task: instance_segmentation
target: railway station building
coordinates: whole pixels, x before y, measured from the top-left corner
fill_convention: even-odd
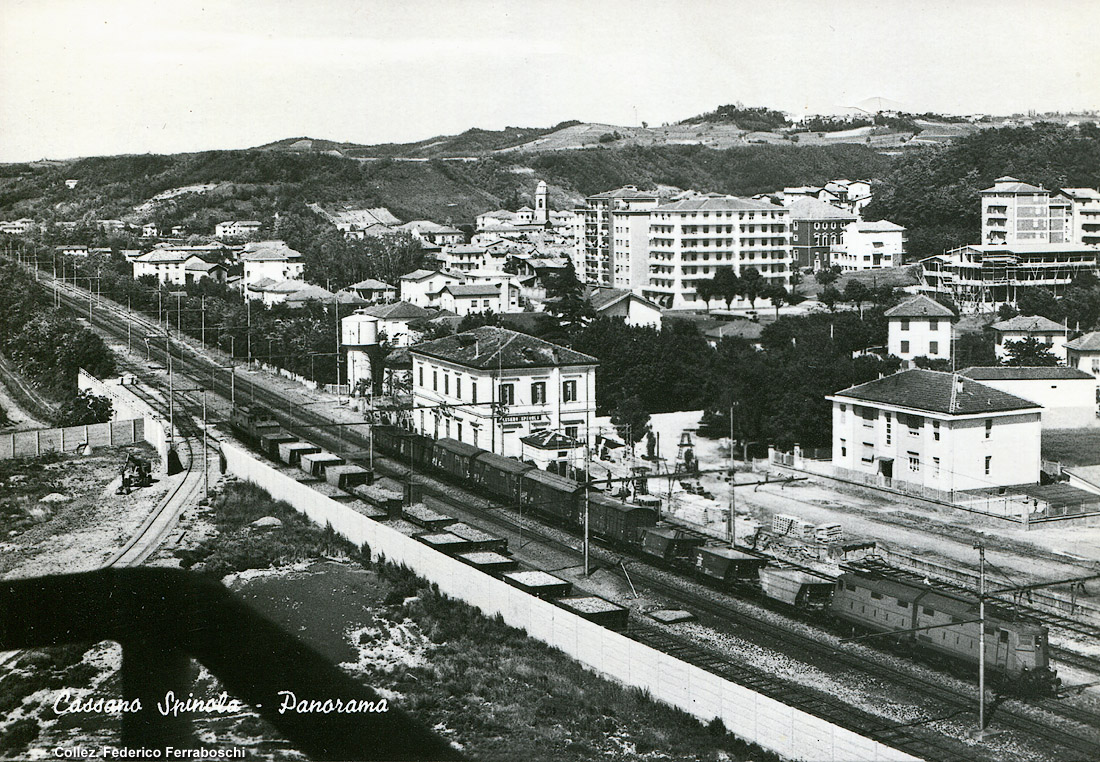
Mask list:
[[[837,392],[827,397],[833,404],[832,466],[839,476],[891,488],[896,482],[946,493],[1039,483],[1042,405],[959,374],[917,369],[911,369]]]
[[[533,460],[554,460],[574,463],[582,456],[595,408],[596,358],[528,335],[497,327],[487,326],[414,346],[409,350],[412,361],[413,429],[432,437],[449,437],[501,455]],[[540,444],[552,442],[555,448],[551,458]]]

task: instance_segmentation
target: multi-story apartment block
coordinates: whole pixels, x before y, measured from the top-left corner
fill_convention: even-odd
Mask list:
[[[544,443],[551,442],[557,447],[553,459],[568,460],[587,439],[595,407],[596,358],[527,335],[496,327],[488,326],[410,347],[413,366],[413,428],[432,437],[446,437],[503,455],[540,460]]]
[[[906,239],[904,227],[885,220],[869,222],[858,221],[844,226],[840,245],[832,249],[829,255],[830,264],[839,266],[846,271],[872,270],[898,266],[902,265]]]
[[[816,199],[808,197],[796,198],[788,203],[792,230],[791,244],[794,266],[800,269],[811,268],[816,271],[831,266],[830,252],[841,243],[846,226],[857,221],[857,216],[853,213]]]
[[[1039,482],[1042,407],[1038,404],[957,374],[912,369],[840,391],[827,397],[833,403],[832,438],[833,467],[876,477],[888,487],[897,481],[948,493]]]
[[[578,253],[583,253],[576,268],[578,277],[589,284],[607,286],[633,281],[644,284],[645,276],[639,274],[637,270],[646,271],[644,256],[645,246],[642,242],[640,229],[646,227],[649,212],[658,206],[659,200],[655,194],[639,191],[634,185],[621,188],[588,197],[586,205],[576,211],[583,214],[583,236],[578,245]],[[616,244],[619,248],[616,257]]]
[[[649,265],[649,284],[642,290],[645,297],[665,307],[677,308],[702,305],[696,294],[696,282],[713,277],[720,268],[731,267],[739,274],[747,267],[755,267],[768,283],[789,286],[792,267],[790,209],[766,202],[727,196],[699,196],[656,206],[650,214]]]
[[[1065,197],[1052,196],[1051,192],[1041,187],[1028,184],[1007,175],[997,179],[992,187],[981,191],[982,244],[1013,244],[1070,243],[1069,223],[1070,205]]]
[[[905,361],[906,366],[915,358],[924,356],[933,359],[950,359],[951,355],[953,330],[952,323],[955,317],[953,311],[924,295],[918,295],[884,312],[888,322],[888,353]]]
[[[1075,243],[1091,245],[1100,245],[1100,191],[1090,188],[1065,188],[1060,191],[1071,202],[1070,240]]]
[[[1096,273],[1100,248],[1077,244],[1032,243],[1028,244],[990,244],[965,246],[922,260],[922,291],[950,294],[960,305],[992,309],[1003,303],[1015,303],[1018,288],[1042,286],[1059,295],[1081,273]]]

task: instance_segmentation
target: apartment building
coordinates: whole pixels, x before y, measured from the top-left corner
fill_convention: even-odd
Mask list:
[[[642,228],[647,228],[649,213],[660,204],[656,194],[640,191],[633,185],[587,197],[585,206],[576,209],[583,217],[583,234],[578,243],[577,275],[582,281],[594,285],[610,286],[632,281],[644,286],[646,266]],[[648,228],[643,235],[648,236]]]
[[[1043,408],[1038,404],[961,375],[913,368],[838,392],[827,397],[833,404],[832,466],[859,474],[876,475],[886,487],[898,482],[950,492],[1039,482],[1040,467],[1041,420]]]
[[[996,179],[992,187],[981,190],[982,243],[995,245],[1006,244],[1063,244],[1071,242],[1070,231],[1070,217],[1071,205],[1067,197],[1051,194],[1050,190],[1023,182],[1013,177],[1007,176]]]
[[[1100,245],[1100,191],[1092,188],[1065,188],[1060,191],[1070,202],[1071,206],[1070,233],[1070,240],[1075,243],[1090,245]]]
[[[901,359],[908,365],[915,357],[926,357],[933,359],[950,359],[951,355],[953,330],[952,325],[955,315],[949,308],[924,295],[919,295],[887,310],[884,314],[888,321],[888,353]]]
[[[680,308],[703,305],[696,295],[696,283],[700,280],[713,278],[719,268],[732,267],[739,275],[746,267],[755,267],[769,284],[789,286],[792,266],[790,209],[767,202],[727,196],[698,196],[655,206],[650,213],[649,264],[649,283],[643,289],[643,296],[667,308]]]
[[[263,278],[276,282],[287,280],[301,280],[304,267],[300,252],[290,248],[283,240],[247,243],[238,258],[243,265],[243,285],[246,290]]]
[[[816,271],[831,266],[831,251],[841,244],[846,226],[857,221],[856,214],[811,197],[796,197],[786,204],[790,211],[793,266],[802,269],[810,268]]]
[[[503,455],[520,457],[530,445],[522,441],[540,433],[557,434],[556,442],[563,445],[563,459],[586,439],[595,408],[596,358],[523,334],[497,327],[488,326],[410,347],[413,369],[413,426],[418,432],[435,437],[447,437]]]

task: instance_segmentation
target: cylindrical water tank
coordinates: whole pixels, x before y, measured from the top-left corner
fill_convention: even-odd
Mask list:
[[[369,346],[378,344],[378,318],[364,314],[356,313],[342,319],[342,345],[347,346]]]

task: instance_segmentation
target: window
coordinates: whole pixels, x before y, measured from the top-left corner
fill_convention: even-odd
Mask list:
[[[909,354],[909,342],[904,340],[901,344],[901,354],[905,355]]]
[[[846,411],[847,407],[844,403],[839,405],[840,415],[840,423],[843,424],[846,422]]]
[[[510,384],[501,384],[500,389],[499,402],[504,405],[514,405],[514,385],[509,383]]]
[[[938,319],[931,319],[928,324],[929,330],[934,331],[938,329]]]
[[[985,438],[988,439],[991,437],[991,432],[993,424],[992,418],[985,421]]]
[[[463,438],[463,423],[460,421],[456,422],[457,430],[457,434],[456,438],[461,442]]]
[[[478,387],[476,379],[471,379],[471,401],[476,404],[478,400],[478,395],[477,393]]]
[[[574,380],[571,380],[563,382],[563,402],[572,402],[577,400],[577,382]]]
[[[863,452],[861,457],[861,461],[867,463],[872,463],[874,459],[873,443],[865,442],[863,444]]]
[[[475,426],[472,430],[473,437],[473,441],[472,443],[475,447],[478,446],[479,434],[479,429]]]
[[[859,412],[862,419],[864,428],[872,428],[877,418],[877,411],[871,408],[861,408]]]
[[[448,373],[444,373],[444,393],[449,395],[450,389],[450,385],[449,380],[450,378]]]
[[[910,320],[907,318],[905,318],[900,321],[900,330],[907,331],[910,329]]]
[[[932,457],[933,467],[933,474],[936,478],[940,476],[940,461],[939,457]]]
[[[840,448],[840,453],[842,457],[845,457],[847,454],[846,440],[842,438],[839,440]]]
[[[451,419],[446,417],[445,422],[445,436],[450,438],[451,430]]]
[[[936,612],[934,609],[927,607],[922,607],[924,615],[929,616],[935,616]]]
[[[438,390],[438,371],[434,370],[432,371],[433,385],[433,390],[436,391]]]
[[[984,461],[984,475],[990,475],[991,467],[991,456],[985,456]]]
[[[535,382],[531,384],[532,404],[546,404],[546,382]]]
[[[938,341],[931,341],[929,345],[929,353],[933,355],[938,353]]]
[[[456,376],[455,382],[455,396],[461,400],[462,394],[462,380],[461,376]]]
[[[923,422],[919,416],[906,416],[906,420],[909,436],[919,436],[921,427]]]
[[[420,387],[424,387],[424,370],[423,366],[418,368],[419,373],[419,377],[418,382]]]
[[[891,413],[887,412],[885,413],[886,433],[886,444],[889,445],[892,443],[892,417]]]
[[[940,441],[940,423],[937,419],[932,421],[933,432],[933,436],[935,441]]]
[[[872,591],[870,595],[872,599],[879,600],[883,598],[882,594],[878,592]]]
[[[908,458],[909,470],[912,472],[920,472],[920,461],[919,454],[914,452],[907,452]]]

